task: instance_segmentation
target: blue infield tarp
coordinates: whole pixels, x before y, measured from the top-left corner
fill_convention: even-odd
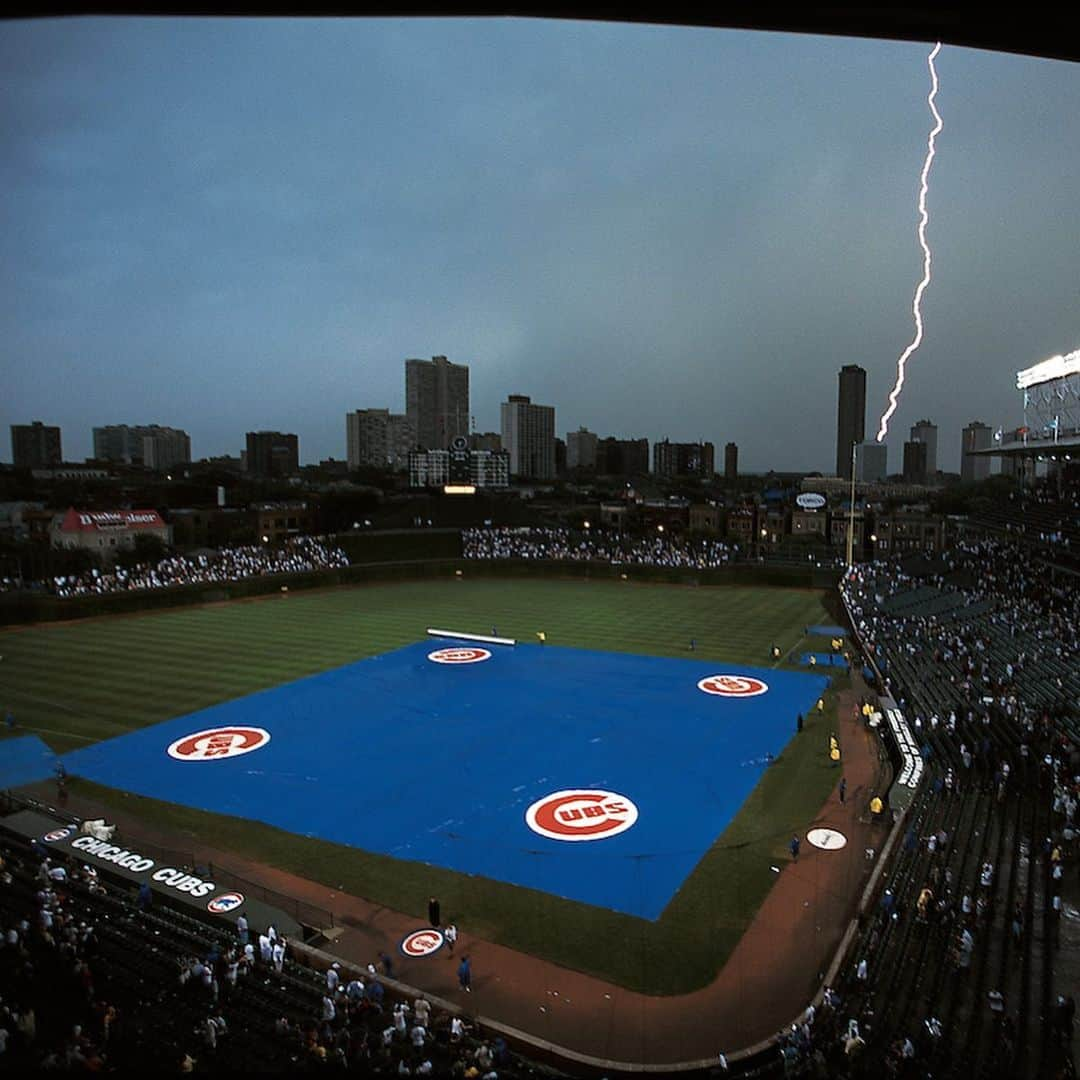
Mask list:
[[[818,625],[806,627],[806,634],[816,636],[835,637],[842,638],[847,636],[847,630],[839,626]]]
[[[57,756],[52,749],[37,736],[29,735],[0,740],[0,790],[6,790],[48,779],[54,775]]]
[[[64,758],[68,772],[111,786],[201,809],[262,821],[287,831],[530,888],[649,919],[656,919],[794,733],[796,713],[808,714],[829,681],[822,676],[684,659],[677,660],[540,646],[492,647],[490,659],[475,664],[434,664],[427,654],[449,642],[424,642],[191,714],[71,753]],[[212,743],[186,736],[237,725],[266,729],[270,742],[240,756],[198,758]],[[768,689],[754,696],[726,697],[702,692],[697,682],[711,675],[734,675],[756,690],[756,678]],[[545,810],[536,817],[573,833],[574,840],[553,839],[530,828],[525,812],[540,802]],[[638,810],[633,826],[585,843],[589,830],[627,821],[626,799]],[[559,801],[570,790],[611,792],[614,797],[600,805]]]

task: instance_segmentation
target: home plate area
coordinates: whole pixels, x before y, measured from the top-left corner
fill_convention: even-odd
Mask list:
[[[69,772],[110,786],[199,809],[257,820],[294,833],[530,888],[651,920],[656,919],[795,732],[796,713],[807,714],[828,685],[823,676],[697,661],[588,651],[545,645],[512,646],[461,641],[426,641],[219,705],[71,753],[63,759]]]

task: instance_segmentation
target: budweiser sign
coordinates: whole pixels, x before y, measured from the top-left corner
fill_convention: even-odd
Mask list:
[[[165,523],[156,510],[84,511],[69,509],[64,518],[61,528],[66,532],[77,531],[87,531],[165,528]]]

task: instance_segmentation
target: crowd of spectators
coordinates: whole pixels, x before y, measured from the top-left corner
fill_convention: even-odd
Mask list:
[[[1024,490],[1010,492],[1002,504],[980,509],[973,515],[973,521],[1006,533],[1008,537],[1045,551],[1056,560],[1074,564],[1080,559],[1080,486],[1075,483],[1064,484],[1059,488],[1055,477],[1044,482],[1036,483]]]
[[[289,1072],[339,1068],[363,1075],[460,1077],[491,1080],[560,1075],[525,1061],[499,1037],[487,1037],[471,1020],[439,1010],[423,997],[401,998],[372,964],[362,969],[331,962],[318,966],[298,963],[292,947],[271,925],[257,930],[242,917],[233,928],[200,923],[153,898],[146,887],[133,897],[130,886],[103,881],[92,867],[81,866],[36,845],[29,849],[10,843],[0,844],[0,1071],[16,1071]]]
[[[1080,591],[1071,579],[1056,576],[1029,560],[1019,546],[1005,540],[960,544],[945,554],[934,572],[915,577],[897,560],[857,566],[843,585],[862,642],[880,657],[891,649],[903,653],[946,687],[961,714],[985,715],[995,706],[1009,719],[1018,721],[1029,734],[1054,720],[1076,720],[1080,687]],[[918,603],[902,604],[919,587],[923,597]],[[916,726],[934,718],[915,716]]]
[[[331,569],[350,565],[347,555],[327,537],[298,537],[287,541],[280,547],[246,545],[189,555],[170,555],[154,563],[142,563],[126,568],[118,565],[107,569],[94,568],[75,575],[56,576],[43,582],[45,590],[63,599],[74,597],[232,582],[254,577]],[[15,588],[14,579],[4,579],[3,587]]]
[[[958,1069],[977,1042],[977,1019],[944,1033],[936,1011],[950,1001],[955,1016],[986,1016],[990,1026],[983,1048],[989,1076],[1033,1075],[1012,1071],[1020,1047],[1050,1075],[1072,1075],[1069,1049],[1075,1006],[1069,980],[1054,977],[1054,957],[1061,944],[1062,919],[1080,864],[1077,836],[1080,799],[1080,594],[1068,574],[1052,573],[1015,540],[962,543],[939,559],[912,557],[855,567],[841,586],[860,640],[906,719],[926,765],[924,783],[905,820],[903,842],[858,946],[863,963],[889,976],[883,995],[857,971],[851,984],[861,985],[864,1009],[892,1007],[877,1038],[906,1016],[905,1028],[891,1030],[886,1065],[894,1075],[911,1076],[954,1055]],[[1043,1049],[1024,1020],[1031,985],[1045,989],[1041,1020]],[[1041,987],[1022,973],[1037,947],[1045,975]]]
[[[705,570],[723,567],[733,560],[735,553],[733,547],[720,540],[691,539],[668,532],[636,536],[594,528],[578,532],[563,528],[523,527],[466,528],[463,532],[463,552],[466,559],[512,559],[599,562],[615,565],[668,567]]]

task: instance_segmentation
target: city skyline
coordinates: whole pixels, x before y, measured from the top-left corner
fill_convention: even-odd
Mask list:
[[[739,444],[742,471],[833,470],[836,372],[847,363],[867,369],[867,431],[883,409],[897,354],[911,335],[910,296],[919,272],[915,198],[928,129],[924,45],[743,31],[516,19],[240,20],[90,19],[6,23],[0,37],[11,106],[0,118],[0,155],[8,185],[0,243],[4,348],[0,427],[39,420],[62,428],[67,459],[90,457],[93,427],[156,418],[189,431],[197,457],[239,453],[245,430],[296,431],[305,463],[346,456],[340,413],[378,407],[402,414],[401,361],[436,354],[469,366],[476,430],[495,430],[505,395],[520,392],[556,406],[560,437],[583,426],[602,435]],[[1080,216],[1068,179],[1080,154],[1080,76],[1075,65],[945,46],[937,60],[944,125],[928,199],[936,278],[925,299],[926,340],[912,361],[891,436],[890,473],[899,471],[903,432],[928,415],[941,431],[938,468],[959,472],[959,433],[973,415],[1006,429],[1022,422],[1014,372],[1076,346]],[[455,56],[455,80],[439,74],[445,56]]]
[[[344,453],[335,450],[323,457],[297,453],[298,466],[317,465],[327,460],[347,462],[350,469],[378,464],[375,460],[369,460],[371,447],[362,452],[359,448],[360,441],[373,436],[361,433],[359,425],[374,421],[384,426],[388,423],[408,424],[410,434],[413,429],[406,416],[393,414],[388,408],[367,407],[346,412],[346,433],[344,437]],[[130,429],[135,432],[153,431],[156,436],[173,436],[183,440],[182,450],[170,449],[167,464],[187,464],[230,457],[241,460],[249,451],[243,447],[234,454],[230,448],[212,453],[191,455],[190,438],[185,430],[155,425],[147,427],[135,426]],[[901,461],[893,463],[888,440],[879,444],[871,438],[853,444],[881,455],[882,462],[889,462],[888,469],[883,463],[877,471],[882,479],[887,475],[906,478],[907,470],[906,460],[910,443],[900,441],[899,434],[895,442]],[[65,454],[56,464],[77,464],[82,460],[89,462],[114,461],[128,462],[128,458],[112,452],[99,453],[99,441],[105,432],[127,429],[129,425],[97,426],[92,428],[92,451],[82,459]],[[586,425],[581,425],[577,431],[561,432],[556,424],[551,438],[568,448],[575,436],[588,435],[594,441],[635,441],[618,432],[601,436],[599,432],[590,432]],[[404,468],[405,459],[410,449],[447,449],[422,446],[419,439],[410,441],[395,427],[396,450],[391,468],[397,470]],[[641,440],[654,450],[660,445],[670,443],[674,447],[712,447],[711,440],[671,440],[666,433],[662,438],[645,438]],[[730,440],[725,447],[726,455],[723,472],[712,469],[710,473],[731,478],[728,474],[738,475],[738,445]],[[34,428],[42,428],[43,422],[36,418],[33,422],[14,423],[9,428],[13,460],[15,456],[15,439],[24,437]],[[776,469],[769,467],[742,471],[747,475],[763,475],[774,471],[792,473],[801,472],[835,476],[826,469],[805,466],[793,469]],[[922,441],[916,434],[928,430],[932,432],[932,453],[936,453],[937,425],[926,419],[911,427],[911,441]],[[844,376],[850,368],[841,369],[840,415],[845,415]],[[950,475],[967,476],[967,455],[962,450],[959,457],[962,466]],[[297,432],[285,433],[263,431],[262,434],[280,434],[299,443],[303,441]],[[979,422],[970,422],[962,428],[965,438],[973,424],[984,428],[989,432],[992,428]],[[484,440],[489,436],[478,429],[468,434],[470,441],[477,439]],[[509,401],[529,401],[529,395],[508,394]],[[44,423],[44,430],[62,432],[61,426]],[[990,474],[990,461],[979,471],[982,478]],[[499,407],[505,418],[506,401]],[[664,472],[653,467],[642,472]],[[406,364],[419,363],[414,358],[408,358]],[[381,437],[385,443],[388,434],[383,430]],[[252,432],[247,432],[243,438],[250,440]],[[733,466],[729,461],[727,455],[733,455]],[[556,406],[542,406],[555,411]],[[839,456],[840,437],[836,443]],[[846,477],[851,477],[849,463]],[[935,470],[929,468],[931,480]],[[444,362],[447,357],[436,357]],[[863,375],[862,369],[854,368]],[[841,427],[846,422],[841,418]],[[141,460],[132,460],[141,465]],[[0,464],[6,464],[1,457]],[[935,460],[930,456],[927,461]],[[568,467],[573,467],[568,460]]]

